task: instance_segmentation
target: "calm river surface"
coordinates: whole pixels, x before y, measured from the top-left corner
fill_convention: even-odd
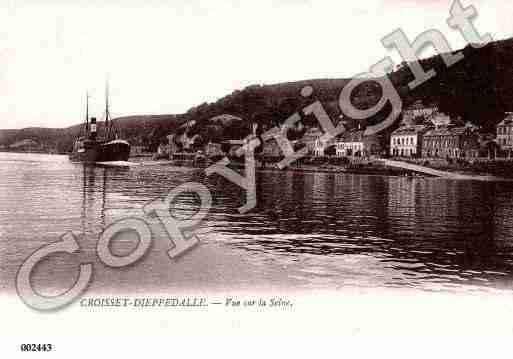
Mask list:
[[[416,290],[444,290],[455,291],[513,289],[513,184],[415,178],[269,171],[257,173],[258,206],[248,214],[240,214],[237,210],[243,203],[245,192],[221,177],[206,177],[202,170],[153,165],[118,168],[85,167],[69,162],[66,156],[0,153],[0,291],[14,293],[14,279],[21,262],[42,245],[57,241],[66,231],[74,231],[82,250],[76,255],[56,254],[41,262],[33,272],[33,282],[37,289],[51,296],[71,286],[76,276],[78,263],[93,262],[94,278],[90,290],[97,293],[198,292],[258,291],[369,290],[384,288],[410,288]],[[197,233],[203,243],[178,259],[171,260],[165,252],[171,247],[162,227],[155,219],[148,219],[153,233],[153,244],[148,254],[140,261],[128,268],[116,269],[107,267],[98,260],[94,249],[102,228],[116,220],[131,216],[145,217],[141,208],[150,201],[164,196],[176,186],[189,181],[202,182],[210,188],[213,196],[213,207]],[[179,197],[174,207],[179,217],[193,214],[197,201],[192,194]],[[138,241],[128,235],[117,238],[111,250],[121,255],[134,249]]]

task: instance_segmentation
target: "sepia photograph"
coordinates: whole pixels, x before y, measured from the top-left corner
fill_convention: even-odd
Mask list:
[[[513,34],[511,19],[513,4],[508,0],[370,0],[355,2],[320,0],[103,0],[4,0],[0,1],[0,309],[0,357],[13,358],[36,352],[57,358],[138,357],[151,353],[198,357],[293,357],[331,356],[366,357],[504,356],[513,330]]]

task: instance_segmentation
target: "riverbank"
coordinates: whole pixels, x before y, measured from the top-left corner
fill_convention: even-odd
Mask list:
[[[446,159],[431,158],[427,159],[398,159],[401,161],[431,168],[435,170],[450,172],[460,175],[473,176],[491,176],[503,178],[513,179],[513,159],[507,159],[501,158],[492,160],[490,159],[472,159],[468,160],[462,159]]]
[[[325,163],[317,164],[301,164],[295,163],[283,169],[279,169],[275,163],[272,164],[268,163],[264,164],[256,160],[256,167],[257,171],[287,171],[313,173],[345,173],[369,175],[399,176],[432,177],[405,169],[397,168],[380,164],[379,161],[369,161],[339,165]],[[147,161],[147,158],[136,157],[129,160],[144,165],[159,165],[189,168],[206,168],[215,162],[212,161],[203,161],[195,163],[190,160],[157,160]],[[236,160],[233,160],[230,167],[236,169],[244,169],[244,163]]]
[[[330,161],[312,160],[294,163],[286,168],[280,170],[275,163],[256,161],[256,171],[268,170],[302,172],[309,173],[344,173],[368,175],[396,176],[405,177],[440,177],[450,179],[489,181],[513,181],[513,161],[497,161],[451,162],[440,159],[431,160],[415,159],[402,159],[398,161],[387,161],[392,162],[404,163],[406,167],[390,165],[385,159],[372,159],[366,160],[358,159],[357,161],[340,163],[334,163]],[[191,160],[159,160],[147,161],[147,158],[131,158],[131,160],[144,165],[165,165],[188,168],[206,168],[215,162],[210,160],[195,161]],[[244,168],[244,163],[238,159],[231,159],[230,167],[240,170]],[[425,171],[407,168],[407,163],[423,167]],[[443,173],[442,175],[435,173]]]

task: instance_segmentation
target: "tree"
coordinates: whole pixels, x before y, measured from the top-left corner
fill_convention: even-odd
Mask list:
[[[285,122],[289,116],[290,116],[301,109],[301,106],[299,102],[296,98],[286,98],[281,101],[280,100],[279,106],[276,112],[279,117],[277,120],[280,124]]]

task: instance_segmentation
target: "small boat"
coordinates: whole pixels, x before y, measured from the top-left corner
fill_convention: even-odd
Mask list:
[[[104,135],[101,137],[98,135],[96,118],[92,117],[90,121],[88,110],[89,96],[86,97],[86,117],[82,133],[75,141],[72,153],[69,155],[69,159],[73,162],[89,163],[121,161],[127,161],[130,153],[130,144],[126,140],[120,139],[117,129],[113,121],[110,117],[109,104],[109,93],[107,84],[106,91],[106,102]]]

